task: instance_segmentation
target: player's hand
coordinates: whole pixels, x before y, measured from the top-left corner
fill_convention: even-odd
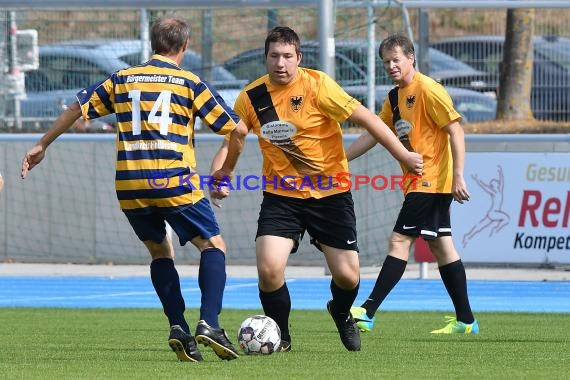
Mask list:
[[[210,197],[211,201],[216,207],[220,208],[222,207],[221,200],[229,196],[229,185],[233,176],[233,173],[227,171],[222,168],[214,172],[212,175],[214,179],[214,190],[210,190]]]
[[[221,201],[227,197],[229,196],[229,187],[227,186],[218,186],[217,188],[213,190],[209,190],[210,198],[211,201],[213,205],[219,208],[222,208],[222,204]]]
[[[422,175],[423,171],[423,158],[421,154],[414,152],[409,151],[407,156],[404,162],[403,163],[408,169],[412,173],[416,175]]]
[[[45,155],[45,151],[41,145],[36,145],[28,151],[24,157],[22,162],[21,173],[21,177],[22,179],[26,178],[28,172],[34,168],[38,164],[41,162]]]
[[[453,180],[452,189],[452,195],[454,199],[458,202],[462,204],[470,199],[470,195],[467,189],[466,183],[465,182],[463,176],[455,176]]]

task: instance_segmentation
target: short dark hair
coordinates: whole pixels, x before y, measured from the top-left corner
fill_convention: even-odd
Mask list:
[[[269,47],[270,43],[279,42],[294,45],[298,56],[300,52],[300,39],[296,32],[292,29],[288,27],[282,26],[277,26],[272,29],[268,34],[265,41],[265,56],[266,58],[269,51]]]
[[[403,54],[409,57],[413,54],[415,57],[415,49],[413,43],[408,36],[402,33],[396,33],[389,36],[382,41],[379,47],[378,53],[380,58],[383,59],[382,52],[384,50],[392,50],[399,46],[402,50]],[[414,68],[415,66],[415,60],[414,62]]]
[[[188,24],[183,20],[179,18],[170,16],[166,16],[155,21],[151,28],[150,38],[151,40],[151,47],[154,53],[159,54],[167,54],[169,55],[179,53],[190,38],[190,29]]]

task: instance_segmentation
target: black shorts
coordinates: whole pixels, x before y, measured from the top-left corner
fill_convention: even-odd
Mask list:
[[[291,253],[295,253],[306,230],[311,237],[311,243],[321,250],[319,243],[338,249],[358,251],[356,227],[356,220],[353,201],[350,191],[318,199],[313,198],[303,199],[286,197],[264,192],[258,222],[256,237],[267,235],[283,237],[292,239],[296,242]]]
[[[393,230],[398,233],[405,235],[418,237],[421,236],[427,240],[433,240],[442,236],[451,236],[450,211],[450,206],[453,199],[451,194],[428,193],[412,192],[407,194],[404,201]]]

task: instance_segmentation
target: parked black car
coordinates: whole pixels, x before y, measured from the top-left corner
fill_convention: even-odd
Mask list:
[[[492,77],[485,72],[477,70],[462,62],[450,56],[435,49],[430,49],[429,53],[430,63],[430,70],[429,75],[444,85],[465,88],[495,96],[496,84],[491,82]],[[342,85],[363,85],[367,83],[367,46],[364,40],[337,40],[335,47],[335,79]],[[240,53],[224,62],[224,67],[238,78],[243,78],[251,81],[266,74],[264,52],[264,48],[259,48]],[[300,46],[303,56],[301,66],[316,69],[320,67],[319,45],[318,41],[307,41]],[[375,83],[379,85],[391,85],[392,81],[387,75],[379,58],[375,58],[375,65],[376,76]]]
[[[350,94],[366,105],[367,101],[367,75],[365,67],[360,66],[362,54],[350,49],[340,43],[335,52],[335,73],[337,82]],[[493,96],[484,95],[482,91],[474,91],[468,88],[460,88],[449,85],[446,87],[453,101],[456,108],[463,116],[463,122],[475,122],[495,119],[496,114],[496,101]],[[251,82],[266,73],[265,61],[263,48],[259,48],[240,53],[224,62],[224,67],[238,78],[246,79]],[[301,49],[303,55],[301,66],[313,69],[320,69],[319,46],[313,42],[303,43]],[[381,63],[377,77],[381,77],[380,84],[376,84],[376,111],[380,110],[384,100],[393,85],[389,77],[385,76],[383,67]],[[458,67],[465,67],[472,72],[477,71],[442,53],[441,56],[449,57],[451,61],[456,62]],[[350,57],[343,53],[350,53]],[[455,73],[460,77],[460,72]]]
[[[266,70],[264,52],[264,48],[257,48],[240,53],[224,62],[223,67],[239,79],[245,79],[250,82],[266,74]],[[366,72],[357,64],[343,54],[337,52],[335,55],[335,76],[338,82],[342,85],[353,85],[366,84]],[[320,66],[319,45],[307,44],[302,44],[301,49],[303,56],[300,66],[317,70]]]
[[[479,70],[445,53],[434,48],[429,48],[428,53],[428,67],[424,68],[420,68],[420,70],[445,86],[452,86],[485,93],[491,96],[495,96],[497,83],[487,72]],[[336,50],[340,53],[346,56],[358,65],[362,70],[367,71],[367,51],[368,47],[365,40],[340,40],[336,41]],[[383,63],[378,56],[379,43],[374,47],[375,59],[376,84],[380,85],[382,84],[391,85],[392,81],[384,70]]]
[[[570,39],[556,36],[535,36],[533,42],[533,61],[531,100],[531,108],[535,118],[545,120],[566,121],[570,120]],[[484,70],[494,76],[496,82],[498,83],[500,70],[499,66],[502,60],[503,54],[504,37],[493,35],[479,35],[447,38],[432,44],[432,46],[480,70]]]

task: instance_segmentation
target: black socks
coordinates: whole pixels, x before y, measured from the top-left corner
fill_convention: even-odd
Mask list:
[[[456,261],[439,267],[439,271],[443,282],[455,308],[457,320],[464,323],[469,324],[473,323],[474,319],[468,298],[467,289],[466,276],[465,269],[461,260]]]
[[[288,326],[291,307],[291,301],[286,282],[282,287],[272,292],[265,292],[259,289],[259,296],[265,314],[275,320],[281,331],[281,339],[291,343],[291,339]]]
[[[385,259],[378,276],[373,289],[368,298],[363,304],[362,307],[366,309],[368,318],[373,318],[376,311],[377,311],[381,304],[397,283],[399,282],[403,275],[407,265],[407,261],[388,255]]]

